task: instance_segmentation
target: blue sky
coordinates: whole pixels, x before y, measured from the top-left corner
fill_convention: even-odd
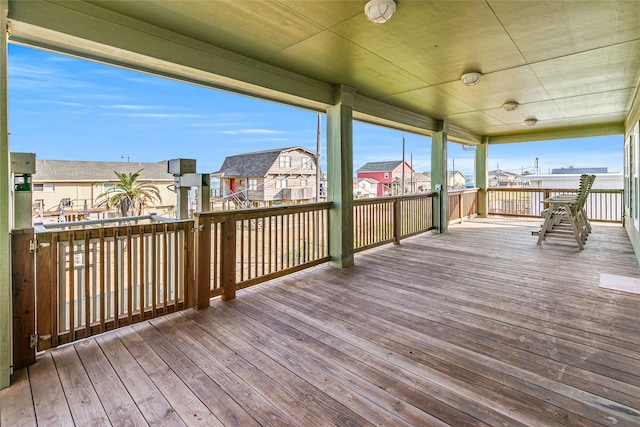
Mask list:
[[[180,157],[197,159],[198,173],[218,171],[226,155],[299,145],[315,152],[317,113],[302,110],[91,62],[11,44],[9,50],[10,149],[15,152],[35,152],[38,159],[151,162]],[[516,171],[531,169],[537,156],[541,173],[547,173],[551,168],[605,166],[611,171],[622,171],[622,135],[586,139],[497,145],[489,147],[489,168]],[[354,171],[368,161],[398,160],[402,158],[402,137],[406,142],[406,161],[413,155],[414,170],[421,172],[430,170],[430,138],[356,122],[354,126]],[[473,151],[466,151],[461,145],[449,143],[449,164],[469,176],[473,174]],[[322,160],[326,168],[325,119],[322,115]]]

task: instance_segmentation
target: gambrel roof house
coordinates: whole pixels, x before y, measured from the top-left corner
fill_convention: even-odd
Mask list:
[[[308,201],[316,197],[316,154],[302,147],[289,147],[248,153],[226,157],[219,171],[212,173],[213,177],[220,178],[221,192],[225,201],[230,201],[238,208],[246,208],[254,206],[270,205],[274,202],[283,203]]]
[[[247,153],[226,157],[219,171],[214,172],[210,175],[221,178],[229,178],[234,177],[238,178],[247,177],[263,177],[267,175],[283,152],[294,151],[300,151],[305,153],[315,159],[315,153],[302,147],[288,147],[263,151]],[[298,169],[294,167],[290,169]]]

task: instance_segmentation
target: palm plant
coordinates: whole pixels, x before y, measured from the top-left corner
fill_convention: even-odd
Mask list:
[[[131,216],[137,216],[141,214],[143,208],[148,206],[156,201],[161,202],[160,190],[155,185],[148,183],[140,183],[137,180],[143,170],[141,169],[134,173],[126,173],[114,171],[119,180],[114,186],[98,196],[99,205],[118,208],[122,217]]]

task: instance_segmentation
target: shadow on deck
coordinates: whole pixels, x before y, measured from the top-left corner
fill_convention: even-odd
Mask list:
[[[84,425],[98,423],[118,425],[355,425],[580,425],[640,425],[640,294],[601,287],[622,286],[640,293],[640,272],[625,232],[620,226],[596,225],[583,252],[574,243],[550,240],[539,247],[530,232],[540,224],[507,219],[475,220],[451,227],[448,235],[427,234],[408,239],[398,246],[386,246],[356,255],[356,266],[344,270],[323,266],[308,270],[239,292],[236,300],[229,302],[213,301],[211,308],[200,311],[188,310],[121,329],[40,355],[36,364],[15,374],[13,386],[0,393],[1,425]]]

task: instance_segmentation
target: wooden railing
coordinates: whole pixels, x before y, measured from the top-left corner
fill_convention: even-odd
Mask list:
[[[577,194],[577,189],[508,188],[507,188],[488,188],[488,214],[499,216],[532,217],[541,217],[543,210],[548,207],[542,202],[547,198],[563,194]],[[616,222],[621,222],[623,217],[623,190],[601,189],[591,189],[585,207],[588,218],[593,221]]]
[[[14,233],[13,244],[20,256],[14,256],[14,307],[28,307],[17,324],[22,329],[15,334],[25,365],[34,361],[30,342],[37,338],[39,351],[186,308],[208,306],[210,297],[234,298],[236,290],[329,261],[329,211],[331,203],[311,204],[247,210],[197,213],[194,221],[169,221],[155,217],[139,217],[109,221],[89,221],[40,226],[34,234],[32,229]],[[355,201],[354,210],[355,251],[391,242],[433,229],[433,193],[420,195]],[[33,324],[37,324],[37,335],[33,335]],[[35,312],[37,319],[27,320]],[[36,283],[34,296],[33,279]]]
[[[205,213],[197,213],[195,218],[196,240],[196,297],[198,306],[204,306],[211,297],[220,295],[225,299],[234,297],[237,290],[328,261],[328,213],[331,203],[317,203],[304,205]]]
[[[38,349],[42,350],[191,306],[192,295],[188,284],[193,282],[191,251],[193,221],[118,226],[95,229],[52,231],[37,234],[36,272],[37,300]]]
[[[433,223],[433,193],[398,197],[391,197],[360,199],[354,200],[354,253],[392,242],[397,242],[404,238],[436,228]]]
[[[478,205],[477,200],[478,188],[472,189],[448,191],[449,221],[460,222],[478,213]]]

